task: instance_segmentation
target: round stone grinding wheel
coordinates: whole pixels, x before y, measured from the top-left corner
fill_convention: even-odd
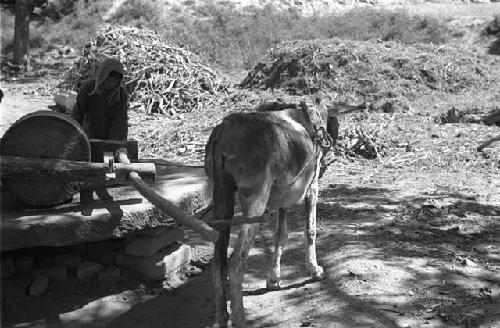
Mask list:
[[[29,114],[19,119],[7,130],[2,138],[0,152],[4,156],[13,156],[44,159],[45,158],[90,162],[91,156],[90,143],[82,127],[73,119],[67,115],[49,111],[39,111]],[[17,178],[5,178],[3,182],[11,193],[24,203],[35,206],[53,206],[70,200],[79,190],[81,183],[63,180],[51,179],[27,179]]]

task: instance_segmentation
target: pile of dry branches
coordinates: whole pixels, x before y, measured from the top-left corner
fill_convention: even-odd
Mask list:
[[[299,95],[313,93],[320,90],[329,93],[335,100],[371,104],[372,109],[384,110],[394,103],[402,102],[413,97],[419,97],[432,91],[441,91],[451,93],[458,93],[465,90],[483,86],[494,79],[495,72],[489,67],[487,61],[478,54],[455,46],[411,45],[402,45],[392,42],[377,43],[334,39],[328,40],[285,42],[270,50],[266,57],[252,69],[240,85],[245,88],[274,89],[283,89],[290,93]]]
[[[454,107],[453,107],[445,113],[440,116],[441,117],[436,118],[436,122],[441,123],[482,123],[486,125],[495,125],[500,126],[500,109],[492,110],[485,113],[484,114],[484,110],[480,110],[476,108],[471,109],[473,110],[462,111],[458,110]]]
[[[360,157],[368,159],[380,159],[387,154],[387,150],[388,148],[375,132],[366,131],[360,126],[354,126],[354,129],[345,129],[339,139],[335,148],[334,149],[337,155],[341,155],[351,157]]]
[[[340,131],[336,146],[333,149],[336,158],[340,160],[344,159],[350,162],[368,160],[376,160],[384,167],[396,168],[413,167],[423,170],[445,169],[451,172],[470,168],[490,170],[500,164],[500,149],[493,144],[500,139],[497,127],[478,124],[436,124],[432,117],[415,116],[404,113],[391,115],[387,114],[372,113],[360,121],[355,116],[340,121]]]
[[[106,57],[113,57],[121,60],[126,69],[126,87],[131,97],[130,102],[131,107],[147,113],[159,113],[173,115],[180,113],[190,112],[194,109],[213,103],[217,98],[218,93],[224,89],[223,85],[215,72],[202,64],[201,59],[196,55],[165,40],[153,31],[131,27],[115,26],[107,26],[98,32],[83,49],[81,55],[75,64],[63,76],[61,86],[66,89],[76,90],[82,81],[89,78],[95,77],[100,62]]]

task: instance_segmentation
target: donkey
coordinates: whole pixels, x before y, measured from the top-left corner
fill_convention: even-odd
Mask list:
[[[279,102],[269,104],[262,107],[260,112],[240,113],[229,114],[212,132],[205,150],[205,169],[213,188],[213,219],[228,223],[216,226],[220,236],[214,247],[214,256],[212,265],[216,310],[215,327],[227,327],[229,318],[227,307],[227,298],[231,301],[231,319],[233,327],[245,327],[245,319],[242,294],[242,283],[246,268],[246,261],[252,243],[259,227],[259,222],[270,218],[269,210],[278,209],[277,225],[271,269],[268,274],[266,285],[269,290],[279,290],[280,276],[280,260],[287,238],[286,208],[305,199],[306,218],[305,237],[306,266],[313,279],[320,280],[324,278],[323,268],[318,265],[316,257],[316,204],[318,196],[318,179],[322,170],[322,159],[334,141],[329,134],[336,136],[338,132],[338,122],[335,116],[328,117],[328,108],[321,104],[321,100],[317,98],[307,103],[303,101],[299,104]],[[246,223],[242,225],[233,253],[228,260],[227,253],[230,234],[230,225],[234,215],[235,193],[239,196],[243,217]],[[229,276],[229,291],[226,285]]]

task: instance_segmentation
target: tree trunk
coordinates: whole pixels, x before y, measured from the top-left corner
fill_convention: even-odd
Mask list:
[[[29,17],[31,12],[32,6],[29,0],[15,0],[15,24],[14,47],[14,55],[13,60],[15,65],[24,65],[25,70],[29,70],[29,61],[28,57],[29,47]]]

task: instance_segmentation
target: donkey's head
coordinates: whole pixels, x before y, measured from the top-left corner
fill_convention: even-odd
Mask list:
[[[301,101],[300,106],[307,115],[311,123],[311,127],[315,138],[316,138],[322,149],[322,155],[321,166],[319,174],[319,178],[321,178],[329,164],[333,163],[333,155],[331,149],[335,144],[338,137],[339,123],[336,111],[331,109],[323,99],[318,96],[314,96],[305,101]]]
[[[333,146],[338,138],[338,134],[339,124],[336,111],[332,111],[327,101],[323,100],[320,96],[312,96],[311,98],[307,98],[305,101],[301,101],[300,105],[303,110],[307,113],[308,117],[311,123],[315,130],[322,129],[327,132],[328,135],[332,142],[331,146]]]

